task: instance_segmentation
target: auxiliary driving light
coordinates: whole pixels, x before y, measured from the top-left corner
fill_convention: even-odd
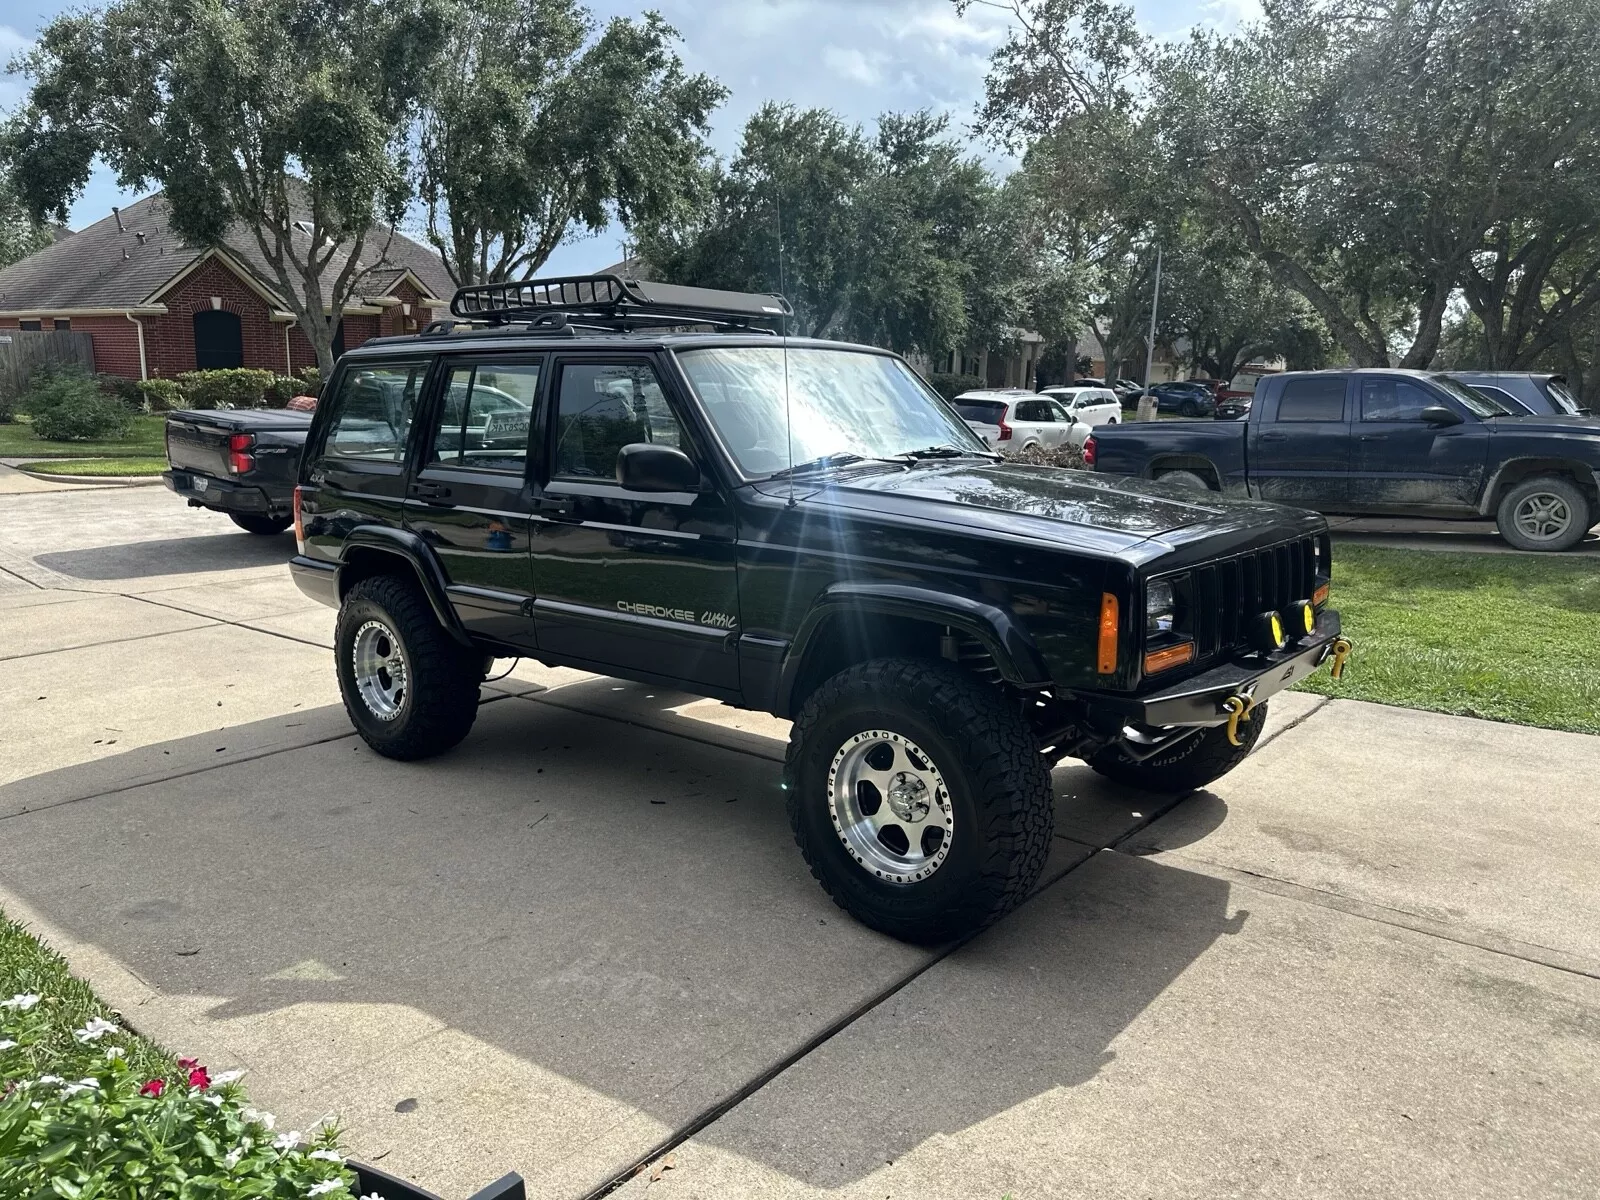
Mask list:
[[[1292,631],[1294,636],[1309,635],[1315,631],[1316,615],[1314,605],[1309,601],[1295,601],[1282,614],[1283,624]]]
[[[1259,613],[1251,620],[1249,631],[1252,648],[1263,651],[1275,651],[1283,649],[1287,641],[1281,616],[1276,612]]]

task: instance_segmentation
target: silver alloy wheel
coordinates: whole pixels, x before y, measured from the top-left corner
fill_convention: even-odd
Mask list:
[[[947,858],[953,835],[953,811],[948,788],[933,760],[914,743],[893,731],[868,730],[855,734],[835,753],[828,776],[830,812],[836,832],[849,854],[862,868],[885,880],[898,883],[914,883],[929,877]]]
[[[352,662],[355,684],[364,704],[372,715],[382,721],[391,721],[400,715],[405,702],[409,676],[408,666],[401,643],[389,627],[377,620],[369,620],[358,629],[353,641]]]
[[[1531,540],[1550,541],[1558,539],[1567,533],[1574,519],[1573,511],[1564,497],[1551,492],[1535,492],[1523,498],[1518,504],[1513,515],[1513,520],[1519,532]]]

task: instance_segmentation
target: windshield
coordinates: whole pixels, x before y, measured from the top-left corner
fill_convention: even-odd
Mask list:
[[[795,465],[840,455],[881,458],[936,446],[949,446],[974,455],[989,455],[984,443],[903,362],[890,356],[840,349],[805,347],[787,350],[788,420],[785,411],[785,350],[780,346],[695,349],[679,352],[680,363],[722,438],[746,476],[766,476]]]
[[[1480,418],[1513,415],[1511,410],[1483,393],[1452,378],[1445,376],[1436,376],[1433,382],[1451,395],[1470,411]]]
[[[1553,377],[1545,381],[1546,391],[1557,411],[1570,415],[1576,415],[1583,411],[1580,401],[1570,390],[1563,379],[1559,377]]]

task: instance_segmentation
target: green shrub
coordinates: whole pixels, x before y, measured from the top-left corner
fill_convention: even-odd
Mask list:
[[[121,401],[104,392],[94,378],[80,368],[37,372],[22,400],[21,408],[31,415],[35,436],[54,441],[83,441],[125,437],[130,430],[133,414]]]
[[[272,371],[248,368],[185,372],[176,377],[183,394],[183,407],[193,409],[220,409],[261,407],[265,405],[268,392],[278,377]]]
[[[294,376],[299,382],[301,390],[297,394],[316,396],[320,395],[322,380],[320,369],[315,366],[305,366],[294,372]]]
[[[142,410],[149,413],[160,413],[183,407],[184,396],[177,381],[166,379],[154,378],[140,381],[137,386],[142,402]]]
[[[947,400],[951,400],[961,393],[984,388],[985,384],[978,376],[947,373],[931,373],[926,377],[928,383],[942,396]]]
[[[290,399],[304,391],[304,386],[301,380],[286,376],[277,376],[266,390],[264,401],[267,408],[282,408],[287,405]]]
[[[144,398],[139,389],[139,381],[120,376],[107,374],[98,374],[95,379],[103,392],[115,398],[132,412],[139,413],[144,412]]]

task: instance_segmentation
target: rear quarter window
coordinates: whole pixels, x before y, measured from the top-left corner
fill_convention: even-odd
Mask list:
[[[429,359],[411,361],[349,366],[338,379],[334,393],[319,403],[326,416],[320,456],[327,459],[388,463],[402,463],[418,402],[429,367]]]
[[[1004,402],[986,401],[967,401],[958,399],[952,403],[956,411],[964,420],[987,424],[998,424],[1005,414],[1006,408]]]

